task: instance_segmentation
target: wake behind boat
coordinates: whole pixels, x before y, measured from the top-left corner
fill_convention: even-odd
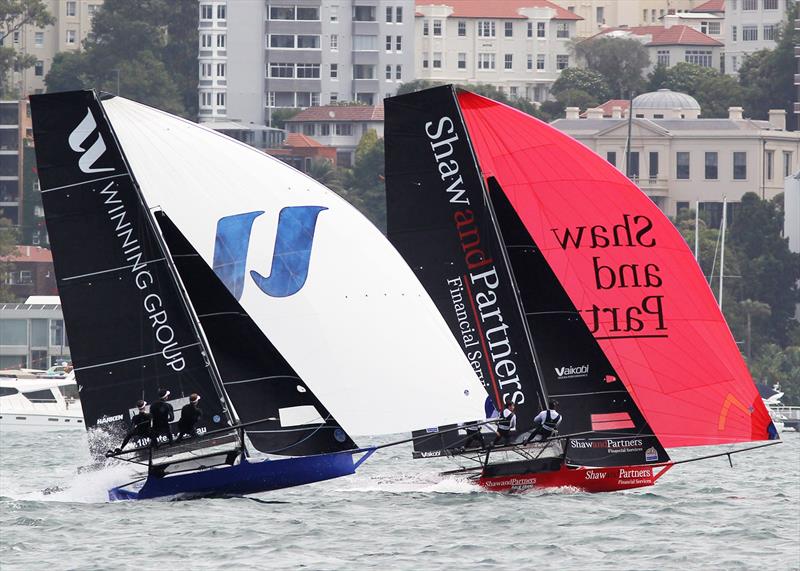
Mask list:
[[[758,441],[778,436],[710,289],[680,234],[649,198],[615,168],[576,141],[528,115],[478,95],[446,86],[386,99],[386,166],[388,234],[433,298],[498,412],[515,403],[518,434],[531,433],[535,416],[558,400],[562,452],[547,458],[518,443],[505,448],[510,459],[497,459],[497,449],[463,452],[468,430],[450,431],[415,446],[417,458],[452,454],[474,462],[463,470],[478,472],[477,483],[494,490],[571,485],[589,491],[609,491],[651,485],[674,464],[665,448]]]
[[[358,448],[349,434],[385,434],[482,415],[483,390],[421,284],[381,233],[343,199],[272,157],[198,125],[118,97],[101,99],[91,91],[31,96],[38,171],[56,273],[92,453],[98,459],[121,442],[136,415],[138,399],[178,409],[195,393],[203,396],[202,413],[189,444],[162,443],[153,452],[145,435],[137,442],[145,446],[114,456],[143,465],[137,480],[109,491],[112,499],[252,493],[351,475],[372,451]],[[399,350],[416,356],[397,367]],[[251,449],[267,456],[257,461],[248,456]],[[364,407],[365,399],[382,406]]]

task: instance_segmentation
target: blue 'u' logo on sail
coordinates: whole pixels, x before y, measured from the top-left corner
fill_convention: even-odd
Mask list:
[[[273,297],[286,297],[297,293],[304,285],[308,275],[311,251],[317,219],[320,212],[328,208],[317,206],[284,207],[280,212],[270,275],[266,277],[255,271],[248,272],[256,285],[265,293]],[[222,218],[218,220],[213,261],[213,270],[238,301],[241,297],[244,287],[247,255],[253,223],[265,211],[255,211]]]

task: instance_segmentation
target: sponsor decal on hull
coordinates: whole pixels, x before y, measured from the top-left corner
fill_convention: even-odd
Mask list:
[[[501,480],[487,480],[483,482],[483,485],[488,488],[505,487],[510,487],[514,489],[527,489],[536,485],[537,479],[533,477],[514,477]]]

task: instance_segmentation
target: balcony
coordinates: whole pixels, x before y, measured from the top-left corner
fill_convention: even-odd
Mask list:
[[[629,178],[643,191],[647,194],[653,196],[667,196],[669,189],[668,179],[653,177],[642,177],[635,175]]]

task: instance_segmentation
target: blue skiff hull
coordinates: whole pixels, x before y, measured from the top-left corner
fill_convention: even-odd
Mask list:
[[[109,496],[110,501],[146,499],[171,496],[182,497],[194,497],[249,494],[308,484],[354,474],[359,466],[374,450],[359,450],[320,455],[253,462],[244,460],[239,464],[159,477],[150,475],[137,492],[134,483],[110,489]],[[362,457],[356,460],[354,453],[364,453]]]

